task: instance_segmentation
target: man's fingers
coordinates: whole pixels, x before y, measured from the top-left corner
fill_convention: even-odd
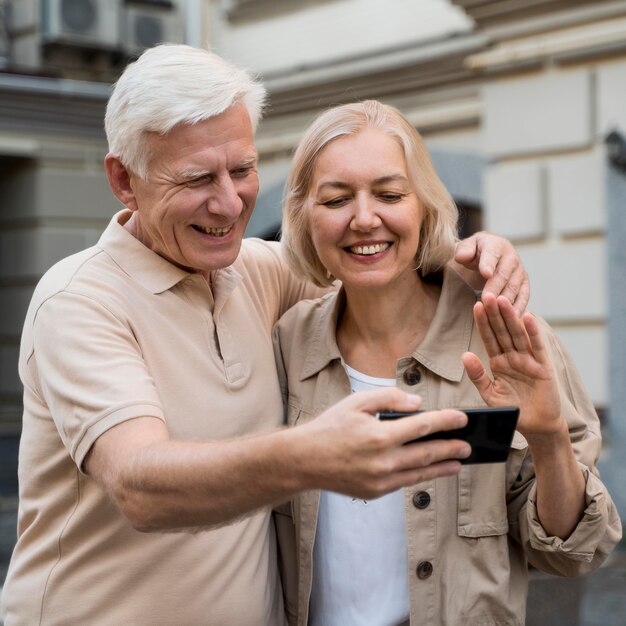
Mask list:
[[[389,388],[358,392],[342,400],[343,403],[354,408],[374,415],[379,412],[388,410],[399,411],[415,411],[419,410],[422,404],[422,398],[418,395],[407,393],[395,387],[389,387]]]
[[[530,297],[530,285],[527,274],[524,268],[521,268],[524,278],[517,294],[513,302],[514,308],[518,316],[521,317],[526,310]]]
[[[513,305],[518,316],[521,317],[527,306],[530,293],[530,287],[527,272],[521,264],[518,264],[512,273],[508,281],[502,290],[500,294],[508,299]]]
[[[488,257],[485,251],[481,256],[481,264],[483,257],[487,257],[486,262],[491,270],[491,274],[488,276],[481,270],[482,275],[488,278],[482,292],[492,293],[496,296],[503,293],[512,277],[515,278],[515,273],[516,269],[519,265],[519,259],[515,256],[510,255],[504,256],[492,254]]]
[[[388,422],[393,430],[393,439],[399,443],[406,443],[425,436],[435,432],[449,430],[463,427],[467,422],[467,415],[461,411],[450,409],[443,409],[441,410],[425,411],[421,413],[404,417]]]
[[[481,276],[486,279],[485,288],[489,290],[497,290],[498,294],[501,290],[506,279],[504,279],[497,275],[497,270],[500,259],[499,255],[489,250],[483,250],[479,260],[478,269]]]
[[[473,236],[469,238],[457,243],[454,258],[456,262],[465,266],[471,266],[477,259],[478,252],[477,245],[477,236]]]
[[[432,480],[439,477],[450,476],[458,474],[462,467],[461,463],[457,460],[448,460],[443,461],[415,469],[415,468],[408,469],[399,474],[397,479],[399,483],[396,488],[412,486],[418,483]]]

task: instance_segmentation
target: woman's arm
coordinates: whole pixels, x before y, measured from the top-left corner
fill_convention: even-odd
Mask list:
[[[559,391],[551,361],[544,345],[536,319],[527,312],[520,321],[509,301],[501,296],[497,298],[492,294],[485,294],[482,302],[477,303],[474,311],[476,323],[488,355],[493,379],[488,374],[476,354],[466,353],[463,359],[468,375],[487,404],[494,406],[516,405],[520,407],[519,430],[527,439],[535,470],[537,495],[537,512],[541,523],[547,534],[565,539],[573,532],[585,511],[585,481],[574,452],[566,423],[561,413]]]

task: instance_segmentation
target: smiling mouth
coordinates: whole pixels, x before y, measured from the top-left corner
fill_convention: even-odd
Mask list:
[[[382,243],[366,246],[352,246],[347,248],[351,253],[359,255],[364,255],[366,256],[375,254],[383,251],[389,248],[391,244],[388,242],[384,242],[386,243]]]
[[[197,225],[193,224],[192,227],[198,232],[209,235],[217,237],[222,237],[228,234],[231,230],[233,226],[225,227],[204,227]]]

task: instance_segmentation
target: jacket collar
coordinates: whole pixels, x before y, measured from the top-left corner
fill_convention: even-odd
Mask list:
[[[452,270],[444,268],[442,290],[434,317],[423,341],[410,356],[437,375],[454,382],[460,381],[465,371],[461,359],[462,354],[469,349],[473,326],[473,306],[477,298],[476,293]],[[339,315],[345,305],[345,292],[341,290],[327,295],[320,302],[320,309],[307,348],[300,379],[304,380],[318,373],[333,360],[342,358],[336,342],[336,328]]]

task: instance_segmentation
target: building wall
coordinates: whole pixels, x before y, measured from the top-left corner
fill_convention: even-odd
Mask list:
[[[103,228],[119,205],[110,192],[101,166],[107,148],[102,140],[89,140],[31,137],[33,153],[28,156],[12,154],[7,144],[8,134],[4,133],[5,153],[1,159],[0,182],[0,433],[14,434],[19,432],[21,415],[21,384],[18,377],[17,360],[21,330],[27,307],[35,285],[43,273],[57,261],[96,242]]]
[[[485,215],[487,228],[510,238],[518,247],[532,280],[532,307],[550,322],[575,358],[593,401],[600,406],[607,406],[609,396],[607,319],[608,313],[607,251],[606,246],[607,159],[604,141],[612,116],[607,111],[619,85],[600,85],[599,77],[615,64],[603,63],[538,71],[492,82],[483,87],[485,153],[491,161],[485,172]]]
[[[335,62],[339,59],[365,55],[374,55],[379,51],[390,47],[397,48],[471,29],[471,22],[462,11],[443,0],[393,0],[393,19],[380,19],[392,9],[388,0],[342,0],[277,2],[274,10],[266,1],[263,11],[238,17],[236,12],[228,13],[228,7],[233,5],[232,1],[216,0],[211,15],[211,43],[219,53],[267,76],[282,73],[302,66],[317,66]]]

